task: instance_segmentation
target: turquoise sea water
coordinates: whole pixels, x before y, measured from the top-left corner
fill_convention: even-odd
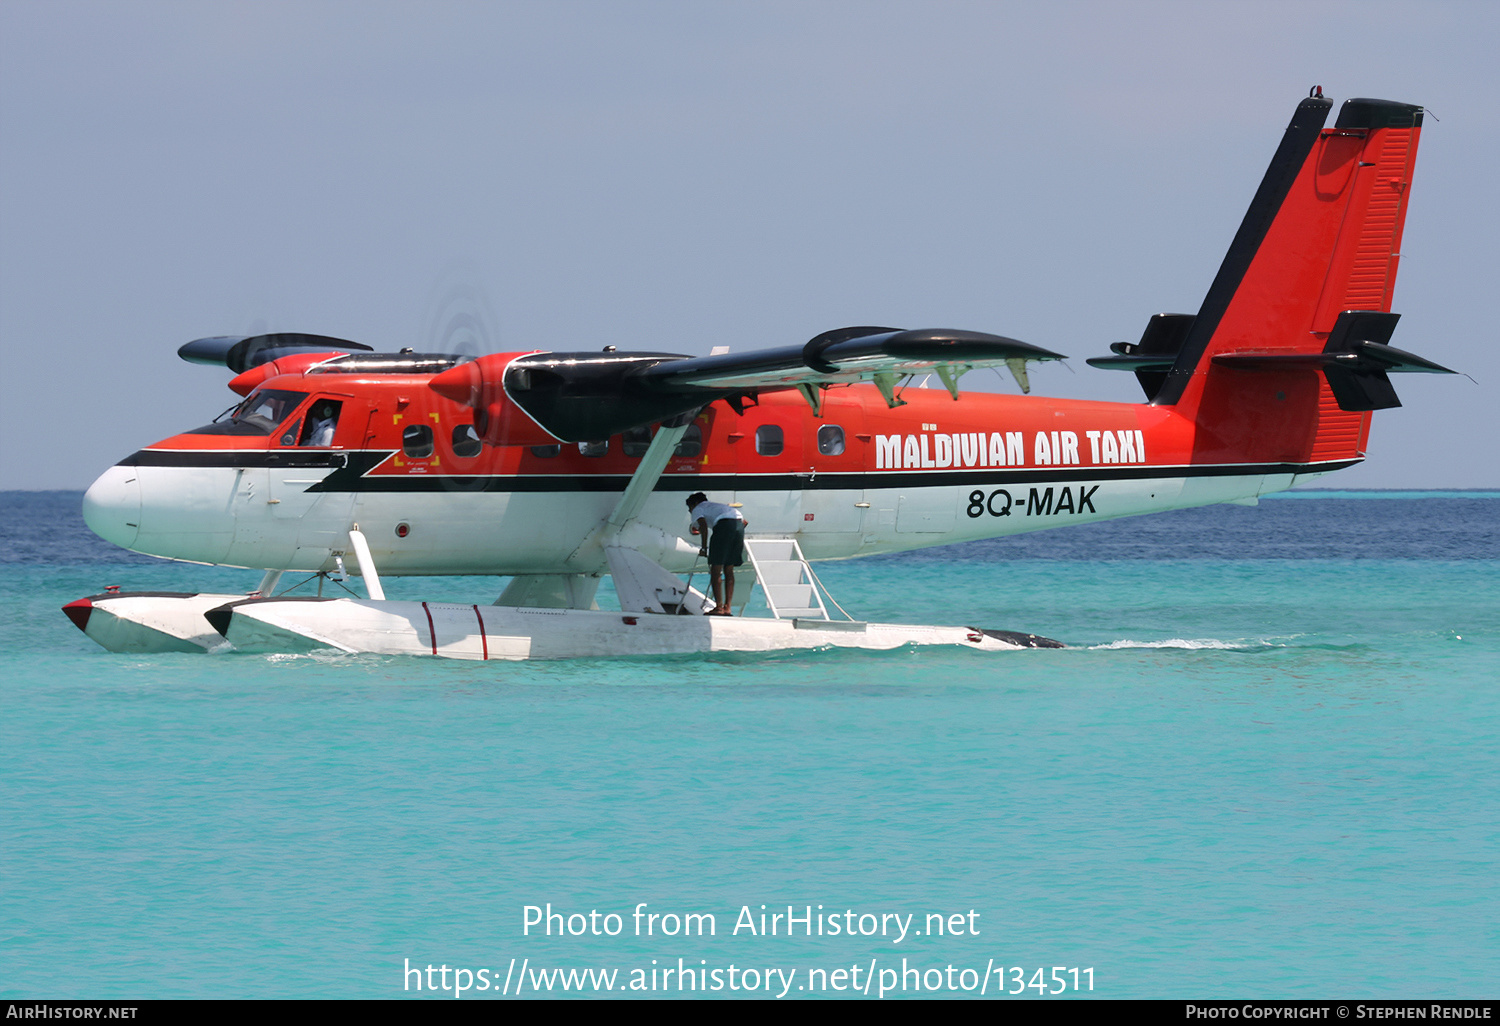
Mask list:
[[[764,994],[768,970],[796,971],[786,995],[837,971],[940,970],[955,994],[993,970],[1091,969],[1094,995],[1112,997],[1493,997],[1500,969],[1500,501],[1493,493],[1341,493],[1163,515],[818,568],[839,602],[862,617],[1018,629],[1054,636],[1072,647],[986,657],[958,651],[501,664],[368,657],[124,656],[103,653],[57,611],[64,602],[104,588],[249,591],[257,574],[157,562],[109,548],[82,528],[76,493],[0,493],[0,509],[18,534],[0,565],[0,994],[12,997],[414,997],[408,965],[475,972],[466,1000],[493,997],[508,969],[614,969],[617,995],[640,969],[720,969],[724,995]],[[919,936],[762,936],[734,928],[742,908],[771,912],[907,916]],[[524,934],[526,905],[621,916],[618,936]],[[716,936],[635,936],[633,910],[714,914]],[[493,600],[498,582],[388,581],[392,596]],[[961,935],[927,933],[928,913],[960,914]]]

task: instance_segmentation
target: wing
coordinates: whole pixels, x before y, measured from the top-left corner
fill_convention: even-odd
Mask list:
[[[661,353],[567,353],[491,354],[434,376],[430,387],[446,397],[475,408],[477,433],[490,445],[532,445],[554,440],[594,441],[636,426],[664,421],[722,398],[734,403],[762,392],[799,388],[819,413],[822,387],[866,381],[875,383],[891,406],[902,404],[894,389],[902,376],[936,372],[956,400],[958,376],[971,368],[1007,365],[1025,388],[1025,361],[1064,359],[1062,355],[1012,339],[976,332],[939,329],[908,331],[892,328],[852,327],[821,334],[803,345],[739,354],[692,357]]]
[[[875,380],[880,376],[899,377],[914,374],[935,373],[946,367],[954,379],[968,369],[1006,364],[1015,360],[1063,360],[1065,356],[1013,339],[977,332],[945,329],[905,330],[889,328],[847,328],[821,334],[800,347],[784,347],[751,353],[698,357],[661,363],[642,372],[642,378],[656,387],[671,389],[699,388],[750,391]]]

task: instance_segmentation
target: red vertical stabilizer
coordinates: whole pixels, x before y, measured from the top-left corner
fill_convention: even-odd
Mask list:
[[[1385,353],[1394,318],[1345,314],[1349,311],[1389,312],[1422,114],[1420,106],[1379,100],[1347,100],[1333,129],[1323,128],[1331,103],[1318,94],[1301,102],[1215,280],[1153,403],[1174,406],[1197,422],[1194,462],[1324,462],[1357,459],[1364,455],[1371,410],[1398,404],[1383,371],[1390,368],[1364,353]]]

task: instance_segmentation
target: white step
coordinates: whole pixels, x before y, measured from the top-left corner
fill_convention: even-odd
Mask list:
[[[804,567],[802,563],[794,561],[777,561],[759,560],[757,564],[758,576],[762,583],[769,586],[803,583],[804,578]]]
[[[746,539],[746,549],[772,615],[778,619],[830,620],[817,586],[816,579],[795,539]]]
[[[803,562],[797,542],[791,539],[747,539],[747,545],[753,545],[758,562],[784,561]]]

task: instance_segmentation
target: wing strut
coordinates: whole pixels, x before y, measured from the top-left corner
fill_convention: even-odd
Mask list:
[[[605,542],[618,535],[627,524],[636,518],[664,472],[670,458],[696,414],[696,410],[662,423],[620,499],[604,525]]]
[[[696,410],[662,423],[621,496],[606,519],[591,531],[564,562],[575,569],[568,574],[524,575],[511,580],[495,605],[591,609],[602,563],[608,569],[624,612],[678,612],[699,614],[713,603],[638,550],[626,537],[627,529],[635,522],[665,470],[672,454],[696,415]],[[639,539],[649,545],[668,543],[664,532],[656,531]]]
[[[385,599],[383,588],[367,540],[356,523],[349,532],[350,545],[354,550],[365,585],[370,599],[380,601]]]
[[[576,559],[594,545],[601,546],[623,610],[627,612],[682,613],[700,615],[713,604],[700,592],[682,583],[680,579],[627,543],[622,536],[625,530],[638,516],[662,475],[674,451],[696,414],[696,410],[662,423],[620,499],[603,525],[589,536],[569,558]]]

